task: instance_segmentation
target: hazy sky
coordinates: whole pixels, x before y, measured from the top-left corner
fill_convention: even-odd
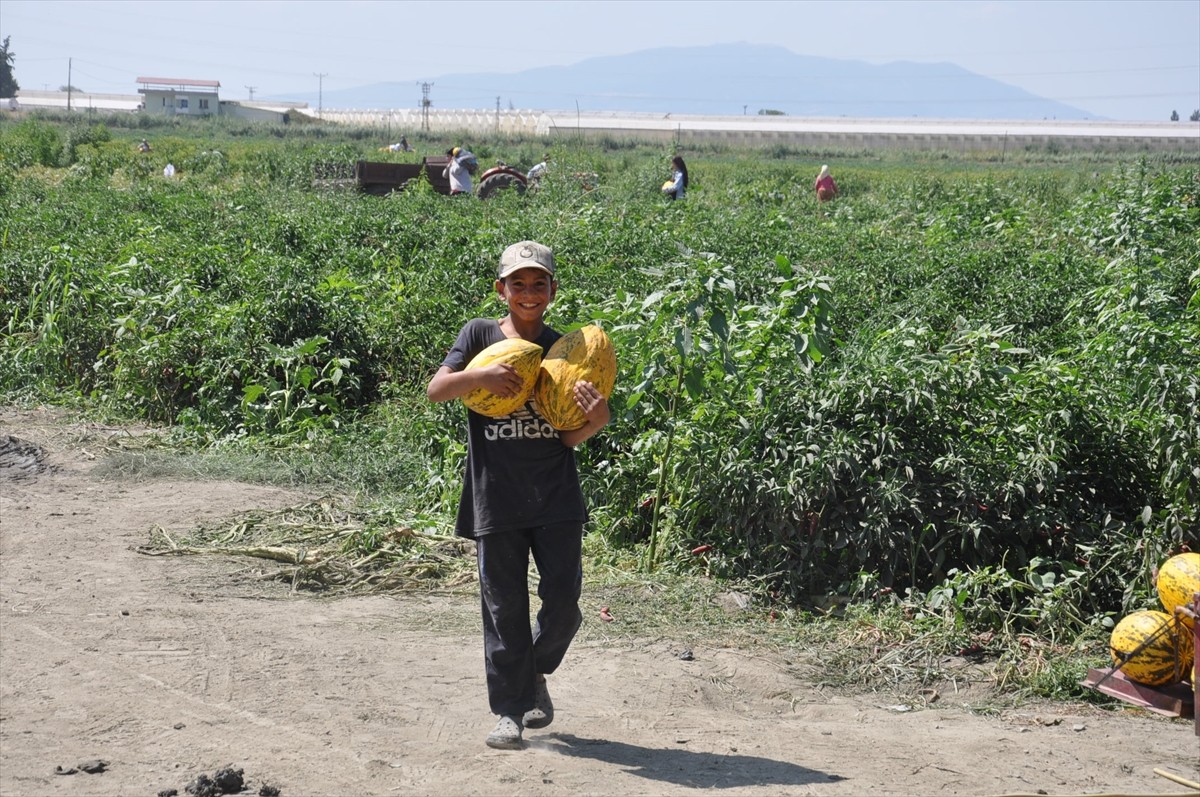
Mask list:
[[[1200,0],[992,0],[791,2],[642,0],[433,2],[190,0],[0,0],[0,39],[11,37],[16,79],[25,90],[57,89],[68,81],[85,92],[136,94],[138,76],[220,80],[223,98],[278,97],[392,81],[412,81],[412,107],[420,102],[419,80],[435,80],[431,97],[437,105],[437,77],[466,72],[498,73],[493,95],[504,95],[503,73],[659,47],[741,42],[784,46],[798,54],[883,63],[892,61],[947,62],[1106,118],[1158,122],[1177,109],[1184,119],[1200,106]]]

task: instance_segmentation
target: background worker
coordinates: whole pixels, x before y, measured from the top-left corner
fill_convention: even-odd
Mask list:
[[[548,163],[550,159],[549,153],[545,153],[541,161],[531,168],[527,174],[528,181],[531,187],[535,188],[539,186],[541,178],[545,176],[548,170]]]
[[[467,164],[468,159],[474,161],[474,155],[462,148],[455,147],[447,151],[450,160],[443,172],[443,176],[448,178],[450,182],[450,195],[467,194],[472,193],[472,185],[471,172]]]
[[[689,182],[689,177],[687,167],[682,157],[677,155],[672,158],[671,164],[672,170],[672,179],[663,185],[662,191],[672,200],[684,199]]]
[[[837,196],[838,188],[829,171],[828,165],[823,165],[818,176],[815,181],[814,186],[818,200],[822,202],[830,201]]]

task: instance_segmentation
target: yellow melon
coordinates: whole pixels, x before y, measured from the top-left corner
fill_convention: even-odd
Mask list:
[[[1114,629],[1110,638],[1110,654],[1114,665],[1132,680],[1151,686],[1169,685],[1181,681],[1192,665],[1192,637],[1176,619],[1163,612],[1146,610],[1132,613],[1121,620]]]
[[[1191,606],[1194,595],[1200,591],[1200,553],[1189,552],[1176,555],[1165,562],[1159,570],[1156,582],[1157,592],[1165,612],[1174,616],[1176,606]],[[1179,618],[1190,631],[1193,625],[1192,618],[1180,613]]]
[[[574,398],[574,387],[577,381],[590,381],[606,399],[611,396],[615,383],[617,363],[610,339],[602,329],[595,325],[588,325],[565,335],[555,342],[543,360],[534,393],[539,413],[555,428],[561,431],[577,429],[583,426],[587,419]]]
[[[508,415],[523,407],[532,395],[537,382],[543,349],[538,345],[520,338],[507,338],[488,347],[476,355],[466,367],[468,371],[500,362],[511,364],[522,380],[522,389],[513,397],[500,397],[483,388],[476,388],[462,397],[463,402],[469,409],[486,416],[496,418]]]

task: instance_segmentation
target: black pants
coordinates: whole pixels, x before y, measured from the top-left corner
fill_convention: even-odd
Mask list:
[[[558,667],[582,622],[579,604],[582,582],[581,557],[582,527],[578,522],[487,534],[477,538],[487,683],[491,711],[498,715],[521,715],[534,707],[535,674],[550,674]],[[531,552],[539,575],[538,596],[541,602],[535,625],[531,630],[528,582],[528,563]]]

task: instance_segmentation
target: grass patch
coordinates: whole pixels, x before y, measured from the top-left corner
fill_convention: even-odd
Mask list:
[[[665,640],[685,651],[692,646],[733,647],[777,656],[817,684],[849,693],[881,693],[917,709],[947,698],[986,711],[1037,699],[1080,700],[1107,706],[1115,701],[1077,686],[1089,667],[1102,665],[1103,639],[1086,639],[1067,645],[1027,635],[1007,637],[975,633],[917,603],[846,603],[827,610],[789,606],[774,602],[759,584],[728,581],[693,572],[639,572],[635,555],[614,556],[601,536],[590,535],[585,544],[584,610],[589,616],[580,633],[580,641],[628,641]],[[477,595],[474,544],[438,529],[433,518],[416,518],[395,507],[362,508],[345,499],[330,497],[276,510],[247,512],[182,532],[155,527],[141,552],[150,555],[221,555],[263,559],[260,580],[290,584],[293,591],[317,597],[388,593]],[[615,620],[609,624],[596,616],[603,606]],[[531,592],[536,591],[537,575],[531,568]]]

